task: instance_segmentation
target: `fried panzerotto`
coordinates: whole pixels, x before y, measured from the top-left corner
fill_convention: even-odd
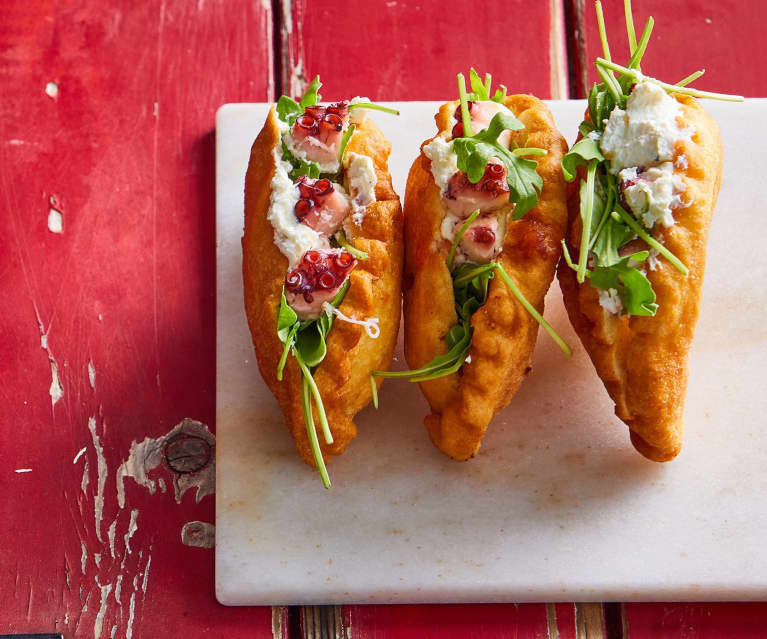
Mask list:
[[[568,197],[569,227],[564,260],[557,271],[568,315],[615,405],[616,415],[628,425],[633,446],[646,457],[657,462],[672,460],[681,450],[684,403],[688,378],[688,356],[698,317],[706,255],[707,235],[721,183],[723,148],[717,124],[692,96],[743,99],[736,96],[720,96],[659,82],[640,73],[638,67],[652,27],[650,19],[639,43],[631,44],[632,59],[625,68],[601,57],[596,64],[603,82],[593,87],[579,139],[562,163],[566,179],[580,178]],[[597,14],[602,40],[606,43],[601,8],[597,2]],[[627,14],[630,44],[634,24]]]
[[[505,96],[505,86],[490,98],[490,77],[482,82],[472,68],[470,95],[466,95],[463,76],[459,75],[460,101],[443,104],[435,118],[440,133],[424,143],[409,173],[405,201],[405,267],[404,286],[405,355],[412,371],[377,374],[417,380],[433,411],[424,420],[433,444],[452,458],[463,461],[475,455],[490,421],[510,400],[531,368],[532,352],[541,323],[567,353],[569,349],[542,317],[543,303],[561,253],[560,242],[566,229],[565,185],[559,166],[567,146],[545,104],[531,95]]]
[[[264,127],[253,144],[245,184],[245,225],[242,243],[245,308],[261,374],[278,402],[302,459],[318,468],[326,488],[330,485],[324,459],[342,453],[356,434],[353,416],[371,400],[370,370],[389,366],[398,333],[401,307],[402,211],[388,171],[390,145],[366,113],[373,109],[391,111],[361,98],[320,107],[319,78],[315,78],[300,103],[283,96],[269,113]]]

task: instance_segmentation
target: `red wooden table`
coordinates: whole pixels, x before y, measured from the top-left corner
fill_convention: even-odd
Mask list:
[[[215,350],[214,341],[214,112],[224,102],[273,100],[280,92],[297,93],[306,78],[322,72],[326,98],[365,94],[376,100],[439,99],[454,95],[454,73],[475,64],[516,91],[547,97],[579,97],[592,75],[586,62],[599,53],[591,3],[580,0],[506,0],[491,17],[464,2],[281,0],[7,1],[0,3],[0,400],[0,633],[59,632],[65,637],[255,637],[334,636],[329,627],[353,638],[508,637],[758,637],[767,623],[767,606],[754,604],[558,604],[437,606],[350,606],[331,608],[226,608],[214,602],[213,581]],[[767,5],[759,0],[633,0],[637,16],[655,15],[657,36],[643,69],[673,81],[702,66],[710,70],[700,86],[752,96],[767,94],[761,27],[767,23]],[[611,34],[622,34],[622,1],[604,1]]]

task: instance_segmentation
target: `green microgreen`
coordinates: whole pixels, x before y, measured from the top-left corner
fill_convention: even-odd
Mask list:
[[[287,302],[283,286],[277,318],[277,335],[284,348],[278,364],[277,378],[281,381],[288,353],[292,353],[302,374],[302,408],[315,463],[321,475],[324,484],[327,489],[330,484],[317,438],[316,429],[312,407],[312,398],[317,409],[317,413],[326,443],[331,444],[333,440],[320,392],[313,378],[313,370],[324,358],[327,351],[326,340],[333,323],[334,316],[324,313],[319,318],[312,320],[301,320]],[[347,279],[329,304],[337,308],[343,300],[351,282]]]
[[[461,72],[457,76],[459,99],[463,126],[464,128],[464,135],[469,137],[473,135],[473,132],[471,120],[468,104],[468,97],[466,92],[465,79]]]
[[[356,128],[355,124],[351,124],[344,133],[341,139],[339,147],[339,163],[340,167],[339,171],[342,169],[343,165],[344,156],[349,142]]]
[[[673,86],[678,87],[683,87],[687,85],[701,77],[705,72],[705,68],[694,72],[678,82]]]
[[[400,111],[390,107],[386,107],[375,103],[367,102],[363,102],[359,103],[354,103],[349,105],[349,109],[352,110],[358,108],[362,108],[371,110],[375,110],[394,115],[400,115]]]
[[[652,16],[647,19],[647,21],[641,38],[627,65],[628,68],[639,69],[640,67],[641,60],[644,54],[652,32],[654,24],[654,20]]]
[[[580,246],[586,247],[589,245],[595,197],[595,184],[597,168],[599,163],[598,159],[593,159],[588,163],[587,178],[585,182],[582,181],[581,192],[581,200],[580,213],[582,221],[582,233]],[[588,250],[580,251],[577,274],[577,281],[582,284],[585,279],[585,274]]]
[[[604,20],[604,16],[601,2],[597,0],[595,4],[596,14],[600,39],[603,51],[603,55],[606,59],[611,60],[610,50],[609,47]]]
[[[456,234],[451,246],[450,253],[449,251],[447,262],[448,269],[452,269],[454,258],[457,248],[466,232],[471,224],[479,215],[480,211],[477,208],[467,219]]]
[[[630,55],[633,55],[637,47],[637,44],[633,19],[633,11],[631,5],[631,0],[624,0],[624,10]]]
[[[348,241],[342,228],[336,233],[336,240],[339,246],[351,254],[356,258],[363,261],[368,260],[369,256],[367,252],[358,249],[351,245]]]

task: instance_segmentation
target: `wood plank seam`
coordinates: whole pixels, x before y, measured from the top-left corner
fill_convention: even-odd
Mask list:
[[[600,603],[575,603],[575,613],[576,639],[611,639],[605,635],[605,622],[603,605]]]
[[[550,17],[549,42],[550,74],[550,99],[566,99],[569,94],[568,80],[569,72],[569,66],[565,33],[565,13],[564,0],[550,0],[549,19]]]
[[[588,84],[585,21],[585,0],[567,0],[564,9],[569,86],[569,98],[583,98],[587,97]]]

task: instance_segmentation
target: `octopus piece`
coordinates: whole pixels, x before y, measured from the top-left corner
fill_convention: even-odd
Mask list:
[[[350,203],[346,196],[339,191],[329,179],[314,179],[303,176],[295,183],[299,190],[300,198],[296,204],[294,209],[296,217],[299,221],[321,234],[329,236],[336,232],[351,211]]]
[[[471,119],[473,132],[476,133],[488,127],[493,117],[499,112],[512,113],[503,105],[493,101],[469,101],[468,106]],[[455,110],[453,117],[458,121],[454,126],[451,134],[453,138],[464,137],[464,130],[460,105],[458,105]],[[507,130],[501,133],[498,139],[499,143],[508,148],[511,138],[511,132]]]
[[[287,274],[285,280],[286,300],[301,320],[317,319],[321,315],[323,303],[332,301],[358,261],[349,253],[339,249],[333,250],[310,250],[303,255],[298,265]]]
[[[295,147],[305,153],[307,160],[323,164],[337,162],[340,142],[349,119],[349,109],[347,100],[323,107],[318,105],[307,107],[304,113],[296,119],[292,129],[291,134]]]
[[[503,238],[499,228],[498,218],[493,215],[482,215],[473,221],[462,237],[460,247],[468,261],[478,264],[484,264],[489,262],[497,256],[502,247]],[[458,227],[462,222],[457,223]]]
[[[504,165],[493,157],[486,167],[483,176],[476,184],[471,183],[465,173],[458,171],[450,178],[445,195],[445,203],[449,212],[461,218],[468,217],[474,210],[478,209],[482,212],[487,212],[495,210],[508,203],[509,189],[506,179],[507,171]]]

